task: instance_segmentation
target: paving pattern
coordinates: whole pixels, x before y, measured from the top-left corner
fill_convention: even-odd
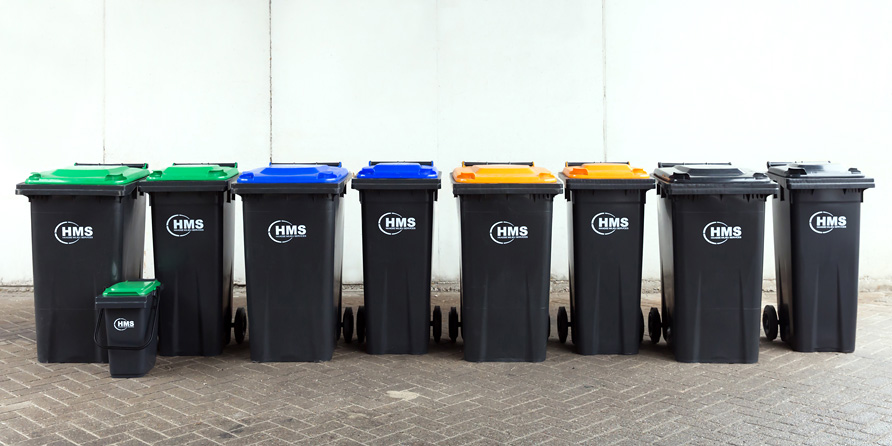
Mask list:
[[[160,358],[151,373],[142,379],[111,379],[104,364],[41,364],[36,361],[32,299],[27,291],[0,291],[0,441],[4,444],[234,444],[573,444],[892,444],[892,292],[861,293],[857,350],[854,354],[794,353],[778,341],[762,342],[758,365],[677,364],[664,344],[653,346],[646,342],[638,356],[580,357],[552,337],[545,363],[467,363],[461,359],[461,342],[436,344],[426,356],[370,356],[353,344],[340,343],[332,361],[324,363],[250,363],[247,344],[230,346],[224,355],[211,358]],[[437,293],[434,302],[446,306],[457,303],[456,293]],[[552,297],[552,317],[568,297],[560,291]],[[345,298],[347,305],[357,305],[362,296],[352,291]],[[655,304],[659,295],[647,294],[644,306]]]

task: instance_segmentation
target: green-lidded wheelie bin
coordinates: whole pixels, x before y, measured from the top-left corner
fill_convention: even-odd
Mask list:
[[[853,352],[855,348],[857,313],[861,206],[864,190],[875,187],[874,179],[866,177],[857,169],[826,162],[798,163],[769,163],[768,176],[780,185],[779,194],[773,203],[774,234],[778,307],[767,305],[763,311],[763,328],[768,339],[774,340],[778,335],[796,352]]]
[[[765,174],[721,163],[660,163],[653,175],[659,197],[658,209],[662,288],[662,312],[652,309],[648,317],[649,332],[656,343],[663,334],[678,362],[727,363],[754,363],[758,361],[759,345],[759,318],[762,296],[765,212],[765,200],[777,193],[778,188]]]
[[[108,350],[110,375],[115,378],[131,378],[145,376],[155,365],[158,341],[158,308],[161,285],[157,280],[147,279],[117,283],[108,288],[100,295],[95,297],[95,306],[99,312],[99,320],[94,332],[94,342],[103,349]],[[107,333],[107,341],[100,340],[100,331]]]
[[[32,174],[26,181],[16,186],[16,194],[28,196],[31,206],[31,228],[37,349],[38,361],[46,363],[72,362],[93,363],[108,361],[106,352],[95,345],[92,336],[99,317],[93,299],[107,287],[117,282],[141,278],[142,273],[145,230],[145,196],[137,190],[137,181],[149,174],[146,164],[76,164],[69,167]]]
[[[562,192],[562,185],[552,173],[531,163],[466,163],[452,172],[453,194],[459,198],[461,246],[461,316],[453,307],[449,314],[449,337],[455,341],[460,326],[465,360],[474,362],[489,361],[516,361],[539,362],[545,360],[550,327],[549,304],[553,198]]]
[[[238,175],[237,163],[203,164],[181,163],[152,173],[139,184],[139,189],[149,194],[152,219],[155,276],[164,286],[160,296],[159,331],[159,353],[164,356],[212,356],[221,354],[224,347],[230,343],[233,326],[237,343],[243,342],[247,326],[247,315],[243,308],[237,309],[233,323],[232,293],[233,285],[234,213],[235,196],[230,187]]]
[[[632,167],[627,163],[567,163],[559,178],[564,182],[568,202],[570,273],[570,315],[563,306],[558,309],[557,329],[560,342],[565,342],[569,331],[577,353],[586,355],[599,354],[637,354],[643,337],[644,323],[640,305],[645,195],[654,187],[654,180],[642,169]]]

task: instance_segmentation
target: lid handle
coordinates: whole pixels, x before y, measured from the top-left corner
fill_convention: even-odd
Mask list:
[[[463,167],[467,167],[479,165],[524,165],[532,167],[534,166],[534,162],[471,162],[463,161],[462,163]]]
[[[342,167],[342,162],[280,162],[278,163],[274,162],[270,162],[268,166],[283,165],[323,165],[333,167]]]
[[[394,163],[407,164],[418,164],[424,166],[432,166],[434,165],[433,161],[369,161],[369,166],[374,166],[378,164],[390,164]]]
[[[173,163],[174,166],[206,166],[215,165],[223,167],[228,167],[237,168],[238,166],[237,161],[232,163]]]
[[[123,166],[132,168],[143,169],[148,169],[148,163],[75,163],[74,166]]]
[[[588,164],[623,164],[628,165],[631,163],[628,161],[618,161],[614,162],[608,161],[590,161],[588,162],[565,162],[565,167],[569,167],[580,166]]]
[[[704,163],[698,162],[683,162],[679,163],[671,162],[658,162],[658,168],[669,168],[677,166],[686,165],[731,165],[730,162]]]

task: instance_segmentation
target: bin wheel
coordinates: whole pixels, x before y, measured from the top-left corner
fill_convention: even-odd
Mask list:
[[[451,307],[448,316],[448,332],[451,342],[455,343],[458,337],[459,331],[459,319],[457,310],[455,307]]]
[[[561,306],[558,310],[557,317],[557,326],[558,338],[560,343],[565,343],[568,335],[569,329],[569,320],[567,312],[565,307]]]
[[[644,328],[645,326],[644,321],[643,310],[639,312],[639,344],[643,342],[644,334]]]
[[[658,344],[660,340],[662,330],[662,326],[658,309],[654,307],[651,307],[648,314],[648,330],[651,341],[654,344]]]
[[[549,339],[551,334],[551,324],[550,313],[546,313],[547,330],[546,333],[546,339]]]
[[[785,306],[781,305],[779,308],[779,333],[780,337],[783,342],[788,342],[789,336],[789,329],[790,331],[788,313]]]
[[[356,337],[358,343],[364,343],[366,335],[366,330],[365,311],[364,306],[359,306],[357,310],[356,317]]]
[[[442,312],[440,306],[435,306],[433,312],[431,324],[434,343],[439,343],[441,339],[442,331]]]
[[[344,311],[342,327],[343,333],[344,338],[346,343],[351,343],[353,339],[354,327],[354,316],[352,307],[347,307]]]
[[[245,340],[247,329],[247,315],[245,307],[238,307],[236,311],[233,325],[234,335],[235,340],[237,344],[242,344]]]
[[[772,341],[776,339],[778,335],[778,316],[775,307],[771,305],[765,305],[762,316],[762,324],[765,335],[768,341]]]

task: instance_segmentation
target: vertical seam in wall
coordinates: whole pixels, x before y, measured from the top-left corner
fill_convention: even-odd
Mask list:
[[[269,48],[269,66],[268,64],[269,72],[269,157],[271,163],[273,160],[273,99],[272,95],[273,91],[272,78],[272,0],[269,0],[268,5],[268,26]]]
[[[435,107],[435,153],[438,159],[440,159],[440,141],[439,137],[440,123],[440,74],[439,70],[440,44],[440,28],[439,17],[440,5],[439,0],[435,0],[435,5],[435,87],[436,92]],[[435,244],[436,254],[440,279],[442,279],[443,263],[440,246],[440,237],[441,225],[435,225]]]
[[[602,0],[602,71],[602,134],[603,156],[603,161],[608,161],[607,131],[607,57],[606,28],[607,24],[606,17],[606,6],[607,0]]]
[[[106,100],[107,96],[107,75],[106,56],[107,52],[106,47],[106,6],[107,2],[103,0],[102,29],[102,110],[102,151],[101,162],[106,163],[106,142],[107,126],[106,122],[107,110]]]

